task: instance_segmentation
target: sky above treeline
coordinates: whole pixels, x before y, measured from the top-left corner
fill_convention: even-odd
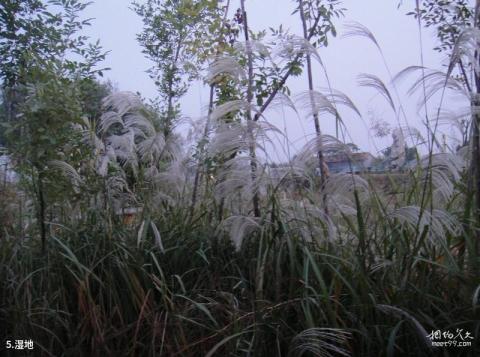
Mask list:
[[[381,139],[375,137],[370,129],[373,118],[386,121],[393,127],[398,126],[398,120],[380,95],[371,89],[358,87],[358,75],[362,73],[374,74],[388,84],[391,78],[379,52],[371,42],[364,38],[342,38],[345,23],[355,21],[365,25],[376,37],[390,71],[394,74],[409,66],[421,64],[419,26],[414,18],[405,14],[414,8],[414,2],[398,7],[399,0],[344,0],[345,18],[337,20],[338,37],[331,39],[329,46],[319,50],[332,87],[345,93],[351,98],[362,114],[361,118],[349,110],[342,111],[344,123],[348,130],[345,140],[356,143],[361,149],[375,154],[391,144],[391,136]],[[91,28],[87,30],[92,39],[99,39],[105,50],[110,51],[105,64],[111,70],[104,75],[116,84],[119,90],[139,91],[145,98],[155,98],[156,88],[146,71],[152,64],[144,57],[135,36],[142,31],[142,21],[131,9],[131,0],[96,0],[86,11],[85,16],[94,18]],[[282,25],[292,33],[301,34],[301,30],[298,15],[292,15],[296,2],[289,0],[247,0],[246,4],[251,28],[256,31]],[[289,110],[266,112],[267,119],[282,130],[287,130],[291,156],[314,132],[313,121]],[[209,92],[201,81],[194,83],[182,102],[183,115],[196,119],[204,115]],[[407,97],[408,85],[397,87],[409,124],[423,131],[424,111],[418,107],[419,97]],[[422,29],[424,63],[426,67],[441,69],[445,58],[433,51],[436,41],[433,31]],[[288,86],[294,94],[307,89],[306,78],[299,77],[289,81]],[[315,88],[325,88],[327,84],[324,72],[319,65],[315,63]],[[321,119],[323,133],[335,134],[335,123],[333,118],[326,117]],[[272,161],[283,161],[288,150],[278,150],[273,154]],[[233,0],[232,14],[238,7]],[[414,144],[407,139],[407,144]]]

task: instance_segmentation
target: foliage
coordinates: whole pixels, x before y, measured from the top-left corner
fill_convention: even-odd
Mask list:
[[[419,16],[424,26],[435,28],[439,42],[439,45],[434,49],[440,52],[444,52],[452,50],[464,28],[473,26],[474,10],[469,0],[422,0],[420,9],[413,12],[409,12],[408,15],[412,15],[416,18]]]
[[[166,134],[171,132],[176,118],[178,118],[178,99],[186,93],[189,81],[198,74],[198,68],[208,57],[216,52],[215,42],[216,38],[212,35],[221,25],[221,13],[218,5],[223,1],[190,0],[170,1],[149,0],[145,3],[133,2],[134,9],[138,15],[142,17],[144,28],[142,33],[138,35],[138,39],[143,48],[143,51],[154,64],[149,70],[150,75],[155,81],[163,104],[161,108]]]
[[[303,71],[303,57],[320,60],[318,51],[332,32],[337,1],[304,1],[305,36],[295,36],[280,29],[267,32],[249,30],[244,1],[231,22],[221,17],[220,2],[184,1],[151,1],[133,8],[144,17],[146,29],[140,37],[150,57],[167,59],[152,72],[159,83],[160,99],[150,104],[131,92],[113,91],[93,78],[94,64],[57,55],[56,46],[44,53],[26,51],[20,55],[29,65],[15,66],[16,90],[20,95],[15,105],[15,120],[6,121],[7,148],[20,179],[0,181],[0,323],[8,339],[33,338],[37,355],[165,355],[351,356],[437,355],[426,335],[433,331],[468,331],[473,335],[472,346],[461,351],[468,355],[479,354],[479,282],[478,225],[473,207],[470,163],[473,157],[464,151],[438,152],[405,147],[407,157],[416,159],[402,172],[372,173],[351,168],[351,173],[326,175],[320,187],[315,169],[319,152],[349,158],[358,148],[352,143],[318,131],[288,162],[269,164],[269,150],[284,150],[284,133],[275,126],[268,108],[290,108],[298,114],[336,117],[341,123],[341,107],[359,113],[355,103],[334,88],[309,90],[291,97],[286,79]],[[190,148],[171,125],[189,74],[204,78],[212,92],[207,124]],[[463,86],[443,72],[415,67],[402,71],[402,75],[424,72],[414,83],[410,94],[423,87],[428,94],[424,101],[446,86],[463,94]],[[359,84],[379,91],[398,118],[403,109],[378,77],[363,74]],[[371,39],[381,49],[372,34],[359,24],[350,31]],[[188,60],[198,65],[194,72],[178,66]],[[168,40],[158,48],[147,44],[162,39]],[[192,205],[192,192],[198,187],[198,201]],[[445,350],[444,356],[455,356],[458,350]],[[69,6],[79,2],[66,0],[58,5]],[[205,178],[195,181],[197,167]],[[79,53],[90,48],[77,43]],[[254,196],[259,209],[252,212]],[[192,147],[199,151],[192,161]],[[69,29],[79,29],[75,20]]]

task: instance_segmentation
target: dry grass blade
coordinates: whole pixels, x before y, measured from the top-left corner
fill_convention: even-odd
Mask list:
[[[406,319],[413,324],[417,332],[419,339],[424,342],[425,346],[428,350],[432,348],[431,340],[428,339],[428,334],[420,322],[413,316],[409,313],[397,307],[388,305],[376,305],[377,309],[385,313],[394,315]]]

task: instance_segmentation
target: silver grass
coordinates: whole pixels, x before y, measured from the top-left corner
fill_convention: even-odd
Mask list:
[[[455,235],[460,233],[461,227],[457,220],[447,212],[439,209],[433,209],[432,212],[424,210],[417,206],[405,206],[397,209],[390,213],[389,217],[393,219],[397,219],[403,227],[407,227],[410,229],[414,229],[418,226],[419,233],[423,232],[425,227],[429,226],[429,237],[432,243],[435,244],[441,243],[440,244],[445,247],[445,237],[447,232],[451,233]]]
[[[301,332],[295,336],[292,340],[289,353],[289,356],[296,356],[311,355],[319,357],[342,356],[351,356],[348,349],[349,343],[350,333],[342,329],[328,328],[311,328]]]
[[[228,156],[239,151],[247,151],[251,146],[255,146],[258,149],[265,152],[265,143],[272,143],[272,142],[269,136],[270,131],[278,135],[283,136],[283,132],[281,131],[272,124],[264,121],[256,121],[258,122],[241,123],[237,122],[229,123],[217,123],[215,130],[215,134],[212,138],[207,148],[208,155],[212,157],[216,155],[224,155]]]
[[[162,193],[169,197],[176,197],[179,201],[181,196],[185,189],[186,181],[186,169],[183,161],[172,161],[165,170],[158,173],[154,178],[154,182],[157,192]]]
[[[447,73],[449,77],[451,73],[456,64],[464,60],[463,63],[469,64],[473,65],[474,71],[478,73],[479,67],[478,62],[476,59],[478,50],[480,46],[480,29],[471,27],[464,29],[457,38],[453,49],[450,57],[450,61],[449,68]]]
[[[284,60],[290,61],[294,59],[299,55],[309,55],[313,58],[323,67],[323,63],[319,54],[317,50],[309,41],[304,38],[300,36],[294,35],[288,35],[283,37],[277,46],[274,51],[274,56]]]
[[[312,117],[315,115],[326,113],[333,115],[335,117],[340,117],[336,107],[334,105],[325,95],[317,91],[305,91],[296,96],[296,102],[298,106],[306,111],[306,117]]]
[[[356,190],[362,206],[368,207],[364,202],[370,198],[370,190],[368,182],[359,175],[345,174],[336,174],[329,177],[325,184],[324,190],[328,195],[328,199],[327,203],[330,209],[329,213],[350,216],[356,215],[357,209],[354,198],[354,190]]]
[[[159,132],[143,140],[137,144],[137,149],[140,156],[142,162],[156,163],[160,160],[161,156],[165,149],[166,143],[165,138],[163,134]]]
[[[120,116],[117,112],[111,111],[109,111],[104,113],[101,117],[99,125],[99,132],[104,134],[105,135],[106,135],[110,128],[115,125],[119,125],[123,128],[124,124],[121,115]]]
[[[434,95],[446,89],[453,90],[455,93],[460,94],[466,99],[470,99],[470,93],[466,92],[462,84],[457,80],[451,77],[447,74],[441,71],[418,66],[410,66],[401,71],[394,77],[393,81],[398,83],[410,75],[416,75],[417,78],[408,90],[408,94],[412,95],[421,90],[426,90],[422,98],[421,105],[425,105]]]
[[[279,92],[272,101],[269,107],[271,109],[278,109],[282,110],[286,107],[292,109],[295,113],[299,114],[298,113],[297,109],[292,99],[287,95],[283,93]]]
[[[238,195],[246,202],[258,192],[260,187],[264,184],[268,177],[264,172],[264,166],[256,159],[257,168],[255,180],[252,179],[251,170],[251,162],[252,158],[248,156],[236,156],[236,157],[228,161],[223,165],[215,179],[215,196],[219,199],[228,199]]]
[[[237,250],[240,250],[244,239],[252,233],[261,229],[261,225],[258,223],[258,219],[253,217],[245,216],[236,215],[226,218],[217,229],[227,231],[231,240],[234,244]]]
[[[325,191],[329,194],[335,194],[342,195],[346,196],[352,194],[355,189],[360,192],[369,192],[369,186],[368,182],[359,175],[345,174],[338,174],[334,175],[331,175],[325,184]]]
[[[303,167],[312,167],[312,164],[315,165],[314,160],[317,160],[316,156],[321,149],[324,153],[337,154],[343,154],[349,156],[351,155],[351,151],[349,147],[334,137],[329,135],[323,135],[320,137],[316,137],[308,141],[299,152],[296,157],[296,166]]]
[[[214,83],[216,79],[220,76],[226,75],[233,79],[238,81],[243,80],[247,77],[244,69],[233,56],[223,55],[218,57],[212,62],[208,68],[206,77],[206,81],[210,83]]]
[[[136,94],[131,92],[125,91],[119,91],[121,92],[116,92],[106,97],[103,101],[103,106],[108,110],[117,112],[121,117],[129,112],[137,110],[143,108],[143,104],[140,97]]]
[[[343,106],[350,109],[351,110],[360,117],[362,116],[360,112],[349,96],[342,92],[338,90],[330,88],[321,88],[320,90],[331,103],[335,106]]]
[[[242,54],[249,54],[247,53],[257,54],[264,57],[270,57],[270,48],[262,42],[260,41],[250,39],[248,42],[244,41],[236,41],[234,45],[235,50]]]
[[[123,118],[124,126],[133,130],[138,136],[149,137],[156,135],[156,130],[152,122],[143,115],[142,115],[137,112],[133,113],[124,114]]]
[[[463,134],[470,122],[472,114],[480,114],[480,110],[478,108],[469,106],[464,108],[453,110],[444,109],[440,111],[438,118],[439,125],[446,125],[451,126],[458,130],[459,134]]]
[[[48,166],[55,169],[59,170],[64,176],[68,178],[70,182],[73,186],[74,190],[78,192],[79,187],[83,184],[83,180],[79,173],[69,164],[63,161],[57,160],[53,160],[48,162]]]
[[[330,216],[326,214],[322,208],[305,200],[281,199],[281,217],[289,231],[289,233],[298,233],[304,240],[308,242],[312,241],[312,237],[320,242],[322,237],[332,241],[337,237],[337,230]],[[327,236],[324,235],[326,231]]]
[[[428,179],[427,174],[430,167],[431,178],[434,189],[435,197],[441,197],[446,202],[451,198],[454,193],[454,186],[456,182],[460,181],[462,173],[466,166],[465,160],[459,155],[447,153],[438,153],[430,155],[432,157],[422,157],[420,164],[422,168],[423,176],[424,180]]]
[[[224,117],[228,114],[237,112],[241,110],[250,110],[250,105],[247,101],[243,100],[233,100],[228,102],[227,102],[215,107],[211,114],[211,118],[212,122],[215,122]]]
[[[228,156],[240,150],[244,149],[248,149],[247,137],[245,128],[239,123],[233,123],[229,124],[225,124],[217,126],[215,133],[208,146],[207,150],[210,157],[213,157],[220,154]]]
[[[112,146],[107,146],[104,151],[100,152],[96,157],[95,165],[96,171],[100,176],[105,177],[107,174],[109,165],[112,164],[116,164],[117,160],[117,155],[116,157],[115,151]]]
[[[129,130],[120,135],[111,135],[106,139],[107,146],[111,146],[115,152],[116,157],[124,163],[126,163],[132,160],[136,160],[135,150],[136,152],[135,137],[133,130]]]
[[[332,89],[325,89],[321,92],[316,90],[310,91],[306,91],[299,93],[296,97],[297,106],[307,111],[307,117],[309,117],[325,113],[330,114],[339,119],[341,118],[337,106],[344,106],[354,111],[358,116],[362,116],[359,111],[349,97],[340,91]]]
[[[150,223],[150,227],[151,226],[153,232],[155,241],[155,245],[159,248],[162,253],[164,253],[165,252],[162,240],[161,235],[156,225],[152,220]]]
[[[381,48],[375,37],[371,31],[368,28],[361,24],[357,22],[350,22],[345,25],[346,31],[343,33],[342,38],[355,37],[364,37],[370,40],[378,49],[381,53]]]
[[[401,126],[399,129],[401,130],[404,136],[405,140],[407,139],[411,139],[413,143],[415,143],[418,145],[425,142],[425,137],[424,139],[423,135],[417,128],[409,126]]]
[[[376,90],[381,95],[385,98],[393,110],[396,113],[396,108],[394,102],[390,93],[387,87],[382,80],[378,77],[374,75],[370,74],[362,74],[358,76],[359,85],[362,86],[372,88]]]

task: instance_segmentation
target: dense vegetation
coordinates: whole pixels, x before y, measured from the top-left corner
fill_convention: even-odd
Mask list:
[[[479,55],[479,4],[475,7],[464,1],[418,1],[412,14],[420,27],[436,27],[440,50],[450,58],[446,71],[412,66],[385,83],[372,74],[361,75],[360,85],[376,89],[390,106],[400,128],[420,142],[413,165],[383,175],[384,186],[372,174],[330,173],[324,160],[332,153],[351,157],[353,145],[347,141],[342,111],[359,112],[352,101],[325,81],[326,90],[316,90],[313,65],[321,62],[321,51],[336,34],[335,21],[347,11],[337,0],[285,0],[302,26],[301,37],[280,29],[256,32],[249,28],[245,1],[200,0],[136,1],[131,7],[145,22],[138,41],[154,65],[149,72],[158,88],[158,100],[148,102],[135,94],[115,90],[112,85],[102,83],[104,51],[80,33],[90,23],[80,19],[86,4],[77,0],[0,1],[0,71],[2,94],[0,142],[10,168],[0,172],[0,353],[22,355],[6,347],[5,340],[33,339],[35,348],[31,355],[60,356],[122,355],[143,356],[434,356],[478,355],[480,351],[480,145],[478,103],[480,90]],[[288,162],[272,165],[268,158],[276,134],[288,142],[284,133],[269,122],[267,109],[287,107],[311,118],[314,135]],[[181,99],[194,79],[203,79],[210,90],[208,116],[194,123],[187,139],[178,128],[182,121]],[[424,129],[404,128],[408,122],[396,84],[402,78],[413,79],[412,91],[430,106]],[[427,336],[436,330],[470,332],[471,347],[435,347]],[[451,148],[440,143],[439,125],[445,120],[458,126],[459,144]],[[344,35],[363,37],[382,56],[380,45],[368,29],[354,22]],[[460,94],[465,108],[446,113],[443,98],[447,90]],[[293,95],[287,85],[290,77],[302,75],[307,79],[303,93]],[[322,119],[330,116],[336,120],[336,132],[329,136],[322,131]]]

